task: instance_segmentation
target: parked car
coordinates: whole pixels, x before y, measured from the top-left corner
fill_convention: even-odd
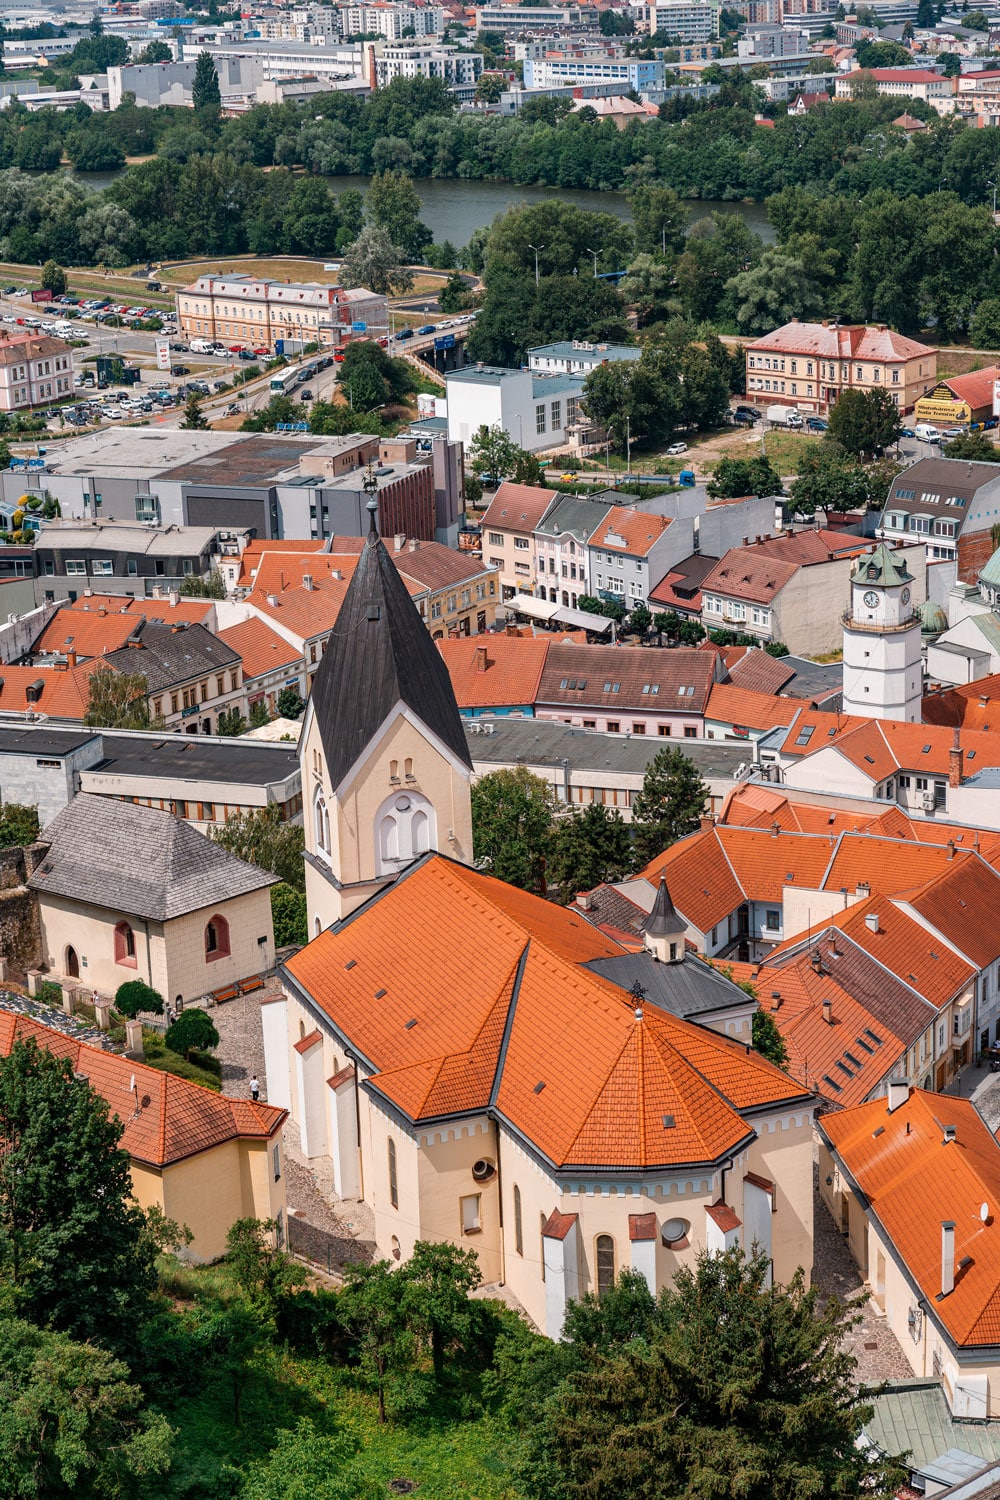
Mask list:
[[[667,448],[666,453],[668,457],[678,456],[688,451],[688,445],[682,441],[672,444]]]
[[[965,429],[960,426],[953,426],[944,430],[942,434],[943,438],[948,439],[956,438],[964,435]]]
[[[314,400],[313,390],[306,388],[300,392],[299,397],[300,401],[305,402]]]
[[[899,434],[901,438],[914,439],[916,435],[914,430],[909,427],[902,427]]]
[[[246,349],[242,349],[239,353],[238,358],[243,361],[253,361],[256,357],[253,351]]]
[[[825,419],[815,416],[811,416],[806,418],[806,426],[810,431],[823,432],[828,430],[828,423]]]
[[[190,374],[190,368],[181,364],[175,364],[170,367],[170,374],[176,377],[185,376]]]

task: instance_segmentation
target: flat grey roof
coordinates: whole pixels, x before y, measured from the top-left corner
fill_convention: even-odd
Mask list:
[[[843,680],[843,666],[841,662],[822,664],[798,656],[788,655],[780,660],[796,673],[794,678],[781,689],[783,695],[798,698],[825,701],[832,695],[842,692]]]
[[[746,742],[706,741],[639,736],[630,738],[574,728],[554,721],[486,716],[466,723],[466,735],[473,761],[482,764],[511,764],[517,762],[561,769],[566,759],[570,768],[620,772],[641,777],[657,752],[666,746],[680,749],[704,777],[730,777],[738,765],[747,761]],[[492,725],[492,733],[482,733],[483,725]]]
[[[141,553],[145,555],[173,557],[182,554],[198,554],[210,548],[222,527],[173,526],[155,529],[127,523],[103,522],[88,522],[67,523],[54,521],[43,524],[38,534],[36,548],[52,548],[64,551],[71,549]]]
[[[684,1019],[747,1004],[750,998],[731,981],[702,959],[687,956],[681,963],[657,963],[648,952],[626,954],[590,961],[586,967],[628,992],[637,982],[644,992],[643,999]]]
[[[0,754],[31,754],[48,757],[62,757],[99,736],[102,731],[86,728],[55,729],[47,725],[35,727],[23,724],[15,725],[0,725]]]
[[[93,771],[130,775],[169,776],[183,779],[264,785],[285,780],[299,771],[297,746],[270,742],[229,739],[223,737],[142,733],[122,734],[102,731],[105,759]]]

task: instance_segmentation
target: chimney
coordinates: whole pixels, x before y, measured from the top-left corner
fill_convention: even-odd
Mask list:
[[[409,550],[411,553],[415,552],[419,549],[420,543],[417,538],[411,538],[409,541]]]
[[[175,589],[168,590],[168,596],[169,606],[172,608],[176,608],[179,602],[179,592]]]
[[[342,581],[343,577],[342,571],[338,569],[332,569],[330,576],[335,581]]]
[[[956,1140],[957,1132],[957,1127],[954,1125],[943,1125],[943,1135],[942,1144],[952,1143]]]
[[[270,592],[267,596],[267,602],[269,606],[273,608],[277,607],[278,599],[276,595]]]
[[[68,670],[74,669],[77,664],[77,654],[75,650],[71,649],[66,654],[66,665]]]
[[[592,910],[593,900],[592,892],[587,891],[579,894],[576,899],[576,903],[582,911],[588,911]]]
[[[955,853],[955,843],[954,839],[949,839],[947,842],[947,858],[949,861],[954,859]]]
[[[98,617],[102,617],[106,616],[108,612],[106,607],[104,605],[100,605],[97,610]]]
[[[960,744],[960,730],[956,726],[954,734],[954,742],[949,752],[949,771],[948,778],[950,787],[955,788],[960,787],[963,779],[964,761],[964,752]]]
[[[779,822],[772,823],[771,834],[772,837],[778,837],[781,831]]]
[[[832,1005],[832,1001],[828,998],[822,1001],[823,1018],[825,1023],[829,1025],[833,1025]]]
[[[302,586],[307,591],[313,591],[314,584],[312,574],[308,573],[304,573],[302,577]]]
[[[820,948],[814,948],[811,953],[810,958],[813,971],[818,974],[823,973],[822,958]]]
[[[162,586],[158,585],[154,585],[151,597],[157,599],[161,599],[163,596]]]
[[[856,896],[859,898],[864,898],[870,895],[870,884],[866,881],[857,882],[856,889]]]
[[[907,1102],[909,1097],[909,1088],[908,1081],[904,1078],[894,1078],[889,1080],[887,1091],[888,1113],[892,1113],[899,1107]]]
[[[484,646],[477,646],[475,654],[475,670],[481,673],[485,673],[488,667],[487,648]]]
[[[875,912],[870,912],[865,915],[866,925],[871,932],[875,933],[879,933],[879,915]]]
[[[393,537],[394,551],[398,553],[404,550],[406,542],[406,534],[398,533]]]
[[[941,1226],[942,1235],[941,1246],[941,1288],[940,1297],[944,1298],[954,1290],[955,1262],[955,1221],[942,1221]]]

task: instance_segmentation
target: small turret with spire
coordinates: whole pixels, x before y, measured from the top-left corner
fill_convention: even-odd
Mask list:
[[[660,883],[652,909],[642,928],[646,948],[659,962],[676,963],[684,961],[686,924],[674,906],[669,893],[665,876],[661,874]]]

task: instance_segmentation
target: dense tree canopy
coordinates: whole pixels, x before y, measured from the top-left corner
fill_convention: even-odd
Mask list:
[[[678,839],[696,830],[708,803],[709,791],[691,760],[677,746],[660,750],[647,766],[641,791],[634,796],[632,808],[632,829],[637,863],[641,866],[662,852]]]

